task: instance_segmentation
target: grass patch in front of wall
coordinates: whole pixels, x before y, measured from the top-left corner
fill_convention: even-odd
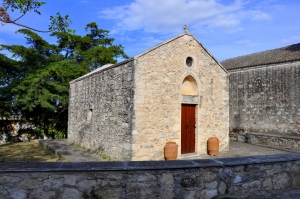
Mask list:
[[[38,142],[20,142],[16,143],[12,143],[4,144],[0,145],[0,161],[4,162],[66,162],[69,161],[65,158],[52,153],[51,151],[46,148],[42,147]]]

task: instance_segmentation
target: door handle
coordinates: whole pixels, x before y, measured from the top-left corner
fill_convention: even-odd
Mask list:
[[[188,125],[186,125],[185,128],[188,129]]]

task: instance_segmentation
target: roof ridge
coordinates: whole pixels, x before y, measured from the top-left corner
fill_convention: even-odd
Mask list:
[[[293,44],[286,46],[282,47],[263,51],[235,57],[231,58],[221,61],[221,63],[227,70],[239,68],[243,68],[262,65],[266,65],[278,63],[282,63],[292,61],[300,60],[300,43],[295,43],[297,44]]]

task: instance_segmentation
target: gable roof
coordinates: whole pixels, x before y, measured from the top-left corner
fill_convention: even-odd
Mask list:
[[[157,45],[139,54],[135,56],[134,55],[134,59],[136,59],[141,56],[146,54],[147,53],[156,49],[163,45],[164,45],[176,39],[185,35],[187,35],[192,36],[195,41],[197,41],[197,42],[209,55],[227,74],[228,72],[220,63],[207,49],[195,36],[187,32],[185,32],[183,33],[178,35]]]
[[[280,48],[265,51],[251,54],[237,57],[228,59],[220,62],[227,70],[230,70],[240,68],[244,68],[256,66],[274,64],[288,62],[296,61],[300,61],[300,43],[296,44],[295,44]]]
[[[91,76],[97,73],[100,73],[111,68],[117,67],[127,63],[134,60],[143,55],[159,47],[176,39],[185,35],[188,35],[193,37],[198,43],[214,60],[227,74],[228,72],[206,48],[195,36],[187,32],[185,32],[183,33],[178,35],[157,45],[127,60],[125,60],[116,64],[107,64],[96,69],[76,79],[71,81],[70,84],[81,80]]]

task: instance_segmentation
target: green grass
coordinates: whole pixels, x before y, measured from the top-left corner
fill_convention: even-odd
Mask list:
[[[43,147],[37,142],[20,142],[18,143],[13,143],[0,145],[0,161],[11,162],[65,162],[68,160],[67,159],[63,157],[59,157],[58,155],[54,154],[49,150]]]

